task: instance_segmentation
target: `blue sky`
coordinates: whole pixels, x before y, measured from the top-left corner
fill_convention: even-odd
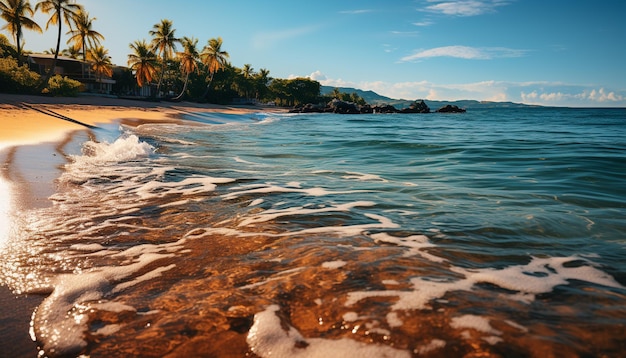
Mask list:
[[[163,18],[172,19],[177,37],[190,36],[197,37],[201,48],[212,37],[222,36],[224,50],[229,51],[231,63],[239,67],[250,63],[255,70],[268,69],[272,77],[285,78],[307,75],[325,85],[372,90],[392,98],[446,100],[466,99],[519,102],[533,104],[565,106],[597,106],[626,107],[626,1],[620,0],[361,0],[328,0],[306,1],[284,0],[173,1],[169,0],[78,0],[95,19],[94,28],[107,38],[103,43],[116,64],[125,65],[131,41],[150,38],[148,31]],[[26,50],[42,51],[55,46],[56,32],[52,28],[43,35],[26,32]],[[35,18],[43,27],[47,19],[39,13]]]

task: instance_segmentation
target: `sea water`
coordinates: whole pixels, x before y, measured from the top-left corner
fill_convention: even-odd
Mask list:
[[[0,280],[18,293],[37,293],[47,297],[33,314],[31,334],[45,356],[256,356],[260,357],[559,356],[620,356],[626,351],[626,111],[622,109],[523,108],[471,110],[464,114],[422,114],[358,115],[257,113],[240,115],[192,114],[181,124],[117,125],[80,134],[58,151],[67,158],[50,206],[17,212],[10,242],[3,247]]]

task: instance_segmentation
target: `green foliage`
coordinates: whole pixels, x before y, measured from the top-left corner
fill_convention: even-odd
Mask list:
[[[17,56],[17,52],[16,47],[12,45],[4,34],[0,34],[0,57],[12,57],[16,58]]]
[[[37,73],[30,71],[26,65],[18,66],[17,59],[10,57],[5,58],[0,58],[0,88],[2,92],[9,93],[16,93],[29,94],[34,93],[37,85],[40,80],[40,77]]]
[[[49,79],[46,93],[53,96],[57,96],[70,97],[77,96],[80,91],[82,86],[80,82],[60,75],[55,75]]]
[[[269,89],[274,96],[276,104],[284,106],[294,106],[299,104],[314,103],[318,101],[320,92],[320,83],[308,78],[297,78],[293,79],[274,79],[270,84]]]
[[[357,105],[366,105],[367,103],[365,99],[360,96],[355,92],[351,93],[341,92],[338,88],[334,88],[328,95],[324,96],[325,101],[327,102],[335,98],[347,102],[351,102]]]

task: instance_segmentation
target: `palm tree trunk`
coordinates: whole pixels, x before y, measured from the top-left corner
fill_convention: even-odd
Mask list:
[[[206,98],[210,89],[211,84],[214,76],[214,72],[213,74],[212,72],[209,81],[209,83],[208,83],[204,93],[202,97],[202,98]]]
[[[164,76],[165,72],[166,62],[166,58],[164,55],[163,60],[161,74],[157,87],[157,97],[160,97],[160,90]]]
[[[177,97],[173,98],[173,100],[179,100],[182,98],[186,91],[188,83],[189,75],[189,73],[187,73],[183,88],[181,92]]]
[[[20,34],[21,30],[18,30],[16,33],[15,38],[16,36],[16,43],[17,57],[18,65],[21,66],[22,64],[21,47]]]
[[[58,57],[60,50],[60,46],[62,31],[62,21],[63,20],[59,19],[58,32],[57,42],[55,54],[52,64],[50,69],[46,75],[43,81],[40,85],[38,89],[39,92],[45,88],[48,84],[49,79],[51,78],[54,73],[56,69],[56,65]]]
[[[86,54],[86,48],[84,38],[83,41],[82,46],[83,58],[83,62],[81,65],[81,69],[82,73],[81,74],[84,82],[85,80],[85,72]]]

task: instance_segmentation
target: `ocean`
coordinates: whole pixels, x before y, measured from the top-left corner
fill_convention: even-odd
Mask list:
[[[43,356],[242,357],[614,357],[626,355],[626,112],[620,109],[527,108],[477,109],[461,114],[388,114],[358,115],[259,113],[249,114],[189,114],[184,122],[132,126],[119,123],[77,133],[56,149],[64,163],[49,204],[16,212],[8,241],[0,248],[0,282],[18,293],[46,297],[32,315],[31,332]]]

